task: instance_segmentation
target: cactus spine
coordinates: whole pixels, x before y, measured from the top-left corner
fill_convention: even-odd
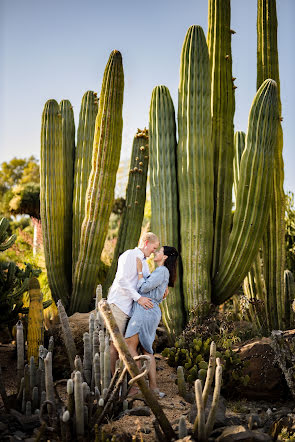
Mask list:
[[[179,137],[177,154],[179,191],[181,197],[179,202],[182,246],[183,274],[183,290],[185,294],[186,309],[190,310],[194,305],[205,302],[210,304],[211,296],[211,283],[210,272],[213,235],[213,148],[211,140],[210,85],[210,70],[208,50],[204,34],[202,28],[198,26],[191,26],[186,35],[182,50],[180,74],[178,114],[178,123]]]
[[[40,285],[38,279],[32,276],[29,281],[29,293],[30,301],[28,317],[28,337],[27,335],[28,347],[27,353],[28,355],[28,359],[33,356],[36,363],[38,362],[39,348],[40,345],[43,345],[44,341],[43,313],[43,305],[42,300],[43,296],[40,290]]]
[[[146,198],[146,186],[149,158],[148,130],[144,129],[143,131],[139,130],[135,136],[133,142],[128,182],[126,190],[126,205],[123,211],[120,224],[117,241],[111,267],[108,272],[104,288],[105,295],[106,294],[114,279],[117,268],[118,258],[122,253],[137,246],[139,240],[144,213],[144,209]],[[132,228],[129,227],[132,223]]]
[[[273,197],[271,203],[269,220],[263,241],[264,276],[267,293],[267,307],[270,320],[270,329],[285,328],[289,326],[284,317],[284,277],[285,255],[285,224],[284,220],[285,210],[285,199],[283,187],[284,175],[284,168],[282,152],[283,146],[283,135],[280,121],[277,122],[278,131],[277,142],[275,148],[275,164],[273,180]],[[279,69],[277,43],[277,25],[276,0],[258,0],[257,15],[257,90],[266,78],[271,78],[276,81],[278,88],[279,117],[281,114],[280,89]]]
[[[98,103],[97,94],[91,91],[87,91],[82,98],[77,135],[77,144],[75,160],[74,177],[73,206],[73,225],[72,254],[73,272],[78,257],[81,229],[82,223],[84,218],[85,206],[85,199],[89,176],[91,171],[91,164],[95,124],[98,108]]]
[[[40,209],[42,222],[42,226],[44,249],[48,280],[52,295],[55,301],[61,299],[64,305],[68,306],[69,290],[68,282],[65,273],[65,254],[64,239],[66,236],[65,230],[68,224],[67,221],[66,202],[67,198],[66,191],[66,175],[68,171],[66,164],[67,159],[64,154],[62,139],[62,120],[58,104],[55,100],[48,100],[45,105],[42,116],[41,139],[41,149],[40,172],[41,181],[40,186]]]
[[[258,252],[260,241],[267,225],[272,192],[273,167],[279,114],[278,107],[277,86],[274,80],[266,80],[256,94],[250,111],[245,150],[241,160],[240,175],[237,191],[237,200],[232,229],[227,247],[220,267],[213,281],[214,290],[213,302],[221,303],[233,295],[245,276]]]
[[[96,120],[91,171],[86,195],[85,216],[82,225],[79,254],[73,278],[73,287],[70,310],[73,314],[76,311],[88,311],[89,305],[94,295],[99,264],[99,260],[107,232],[109,216],[111,211],[117,170],[119,162],[122,134],[122,114],[124,79],[121,52],[113,51],[110,56],[104,74],[99,103],[99,107]]]
[[[164,86],[158,86],[153,89],[150,107],[149,122],[150,144],[150,174],[151,196],[152,214],[151,225],[152,231],[156,231],[161,244],[173,246],[179,251],[180,243],[178,197],[176,153],[177,146],[176,135],[175,113],[173,103],[168,88]],[[181,332],[183,325],[184,312],[183,299],[181,295],[181,273],[179,270],[175,288],[169,288],[169,296],[164,302],[160,304],[162,312],[163,321],[170,335],[175,336]]]
[[[212,277],[214,277],[223,259],[229,238],[231,223],[232,196],[233,174],[234,138],[234,130],[233,121],[235,108],[234,93],[234,88],[232,78],[231,30],[230,29],[230,0],[209,0],[208,9],[208,34],[207,39],[211,70],[211,88],[212,138],[214,154],[214,228],[212,267]]]

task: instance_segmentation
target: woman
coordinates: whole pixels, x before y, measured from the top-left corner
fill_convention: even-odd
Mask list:
[[[149,385],[152,390],[162,398],[164,393],[159,392],[156,381],[156,365],[152,347],[154,341],[157,328],[161,318],[161,311],[159,305],[167,294],[167,286],[173,287],[176,279],[176,273],[178,252],[174,247],[164,246],[155,254],[154,261],[158,266],[147,279],[143,278],[142,271],[142,261],[137,257],[137,264],[138,280],[137,289],[139,293],[151,299],[153,303],[153,308],[146,309],[136,302],[133,305],[130,319],[126,330],[125,337],[130,352],[133,357],[138,355],[137,349],[140,344],[143,354],[150,356],[151,362],[149,374]],[[137,394],[138,388],[133,387],[130,395]]]

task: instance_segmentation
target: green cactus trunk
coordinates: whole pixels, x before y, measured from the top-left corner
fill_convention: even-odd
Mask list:
[[[65,272],[65,258],[66,254],[64,248],[65,229],[68,227],[68,213],[66,212],[67,190],[67,181],[66,176],[68,169],[66,164],[67,160],[64,154],[62,139],[62,119],[58,103],[54,100],[48,100],[45,105],[42,116],[41,139],[40,180],[40,211],[42,223],[43,240],[46,265],[48,280],[52,295],[56,303],[60,298],[66,307],[69,301],[69,287]]]
[[[103,289],[105,296],[114,279],[117,268],[118,258],[126,250],[131,249],[137,246],[140,236],[144,212],[146,197],[146,186],[149,158],[148,133],[146,129],[137,133],[134,138],[131,157],[128,183],[126,190],[126,205],[123,211],[120,224],[117,241],[111,266],[108,272]]]
[[[77,135],[77,144],[75,162],[74,181],[73,204],[73,226],[72,249],[72,268],[74,272],[76,262],[78,258],[82,222],[83,222],[85,211],[85,200],[88,180],[91,170],[91,165],[94,134],[95,124],[98,108],[98,103],[97,94],[91,91],[87,91],[82,98]]]
[[[73,186],[73,176],[75,152],[75,128],[73,108],[69,100],[62,100],[60,103],[60,109],[62,124],[62,143],[63,155],[65,159],[65,173],[64,180],[65,190],[64,188],[65,196],[65,217],[64,222],[65,226],[64,231],[64,249],[65,255],[64,259],[65,265],[65,272],[69,289],[71,292],[72,280],[72,208]]]
[[[124,80],[122,61],[122,57],[119,51],[113,51],[109,58],[104,74],[99,103],[99,107],[96,120],[91,171],[86,196],[85,215],[82,225],[79,254],[73,278],[73,287],[70,310],[73,313],[77,311],[83,312],[88,311],[92,299],[95,293],[100,256],[102,251],[108,227],[109,218],[112,207],[117,170],[119,164],[123,124],[122,115]]]
[[[213,160],[213,147],[211,138],[210,83],[210,68],[207,44],[202,28],[198,26],[191,26],[186,35],[182,50],[180,74],[178,114],[178,124],[179,138],[177,151],[180,217],[183,272],[183,289],[187,311],[197,305],[207,306],[211,300],[211,285],[210,270],[212,258],[213,224],[213,193],[214,189]]]
[[[213,294],[212,299],[215,304],[220,304],[233,295],[240,285],[250,268],[258,252],[261,240],[267,225],[272,195],[272,185],[275,151],[277,139],[277,132],[279,119],[277,85],[274,80],[266,80],[259,89],[252,104],[249,119],[245,150],[241,158],[240,175],[237,191],[236,208],[233,220],[233,226],[226,251],[217,274],[213,281]]]
[[[285,269],[284,274],[284,296],[285,300],[284,305],[285,310],[284,311],[284,316],[286,319],[286,323],[288,328],[294,328],[295,320],[294,322],[295,316],[294,314],[295,310],[295,306],[294,302],[295,296],[295,284],[293,275],[291,271]]]
[[[232,197],[233,174],[234,140],[234,128],[233,123],[235,107],[233,78],[232,77],[231,33],[230,26],[230,0],[209,0],[208,7],[208,34],[207,39],[211,70],[211,88],[212,138],[214,153],[214,226],[213,252],[211,273],[213,278],[218,270],[221,263],[227,246],[230,233],[231,223]]]
[[[264,307],[266,299],[265,283],[263,277],[263,268],[261,258],[261,251],[260,249],[253,263],[252,267],[243,281],[243,290],[245,295],[249,301],[249,319],[258,326],[259,329],[264,329],[266,324],[267,318],[266,311]],[[235,150],[234,163],[234,190],[235,198],[237,198],[237,191],[240,174],[240,166],[241,158],[245,148],[245,144],[246,134],[241,131],[236,131],[234,139]]]
[[[151,101],[149,127],[150,139],[150,170],[151,204],[152,208],[151,229],[158,235],[161,245],[173,246],[180,252],[179,212],[178,201],[177,172],[177,166],[176,161],[177,149],[175,115],[173,103],[168,88],[164,86],[158,86],[153,89]],[[178,269],[178,275],[174,289],[169,287],[169,296],[160,305],[162,312],[162,318],[170,336],[173,337],[181,333],[184,322],[184,306],[181,287],[181,269]]]
[[[282,152],[283,146],[283,135],[281,125],[279,121],[277,142],[275,150],[275,162],[273,182],[273,198],[271,203],[269,220],[263,241],[264,277],[266,285],[268,310],[270,317],[270,328],[278,328],[283,329],[287,327],[286,319],[283,313],[285,309],[284,302],[284,277],[285,255],[285,223],[284,219],[285,205],[285,199],[283,187],[284,175],[284,168]],[[275,80],[278,86],[279,112],[281,116],[280,90],[279,69],[277,43],[277,25],[276,0],[258,0],[257,17],[257,90],[264,80],[268,78]]]

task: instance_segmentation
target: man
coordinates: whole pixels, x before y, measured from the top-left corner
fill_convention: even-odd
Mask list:
[[[107,300],[110,305],[113,315],[122,334],[124,336],[126,328],[133,302],[137,302],[146,309],[154,307],[151,299],[140,295],[136,290],[138,278],[136,259],[138,257],[142,260],[143,264],[142,272],[145,278],[150,274],[146,258],[156,251],[159,246],[159,239],[153,232],[146,232],[141,238],[139,246],[126,251],[119,257],[117,271],[112,285],[109,291]],[[116,362],[118,358],[118,353],[112,341],[110,347],[110,354],[111,372],[114,374]]]

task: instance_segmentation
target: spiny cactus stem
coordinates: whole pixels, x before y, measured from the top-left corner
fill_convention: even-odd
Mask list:
[[[206,424],[206,437],[208,438],[213,429],[214,422],[219,400],[221,387],[222,379],[222,365],[220,365],[220,361],[217,357],[216,363],[217,365],[215,375],[215,384],[214,389],[213,398],[208,418]]]
[[[17,397],[17,398],[18,403],[22,398],[23,391],[24,387],[24,377],[22,377],[21,380],[19,389]]]
[[[186,399],[187,394],[186,393],[186,386],[184,374],[184,370],[182,366],[178,366],[177,369],[177,381],[178,391],[179,395]]]
[[[18,384],[20,384],[21,379],[23,375],[24,367],[24,340],[23,329],[23,325],[21,321],[18,321],[16,327],[17,331],[16,334],[17,354],[17,370]]]
[[[216,345],[214,341],[212,341],[210,347],[210,354],[208,368],[205,384],[202,395],[204,406],[205,408],[206,406],[207,400],[212,383],[214,376],[216,361]]]
[[[193,431],[193,432],[196,438],[197,435],[197,440],[200,442],[205,441],[205,418],[204,403],[202,397],[202,383],[200,379],[195,380],[195,393],[197,408],[197,417],[194,424]]]
[[[77,353],[76,347],[72,334],[70,327],[68,318],[61,300],[57,301],[57,306],[61,324],[63,333],[63,337],[68,356],[69,361],[71,369],[72,370],[74,370],[74,360]]]
[[[187,435],[187,428],[186,423],[185,416],[181,416],[179,421],[179,425],[178,434],[179,439],[182,439],[186,437]]]
[[[6,410],[9,411],[9,405],[7,396],[4,383],[3,384],[2,373],[2,369],[0,364],[0,395],[2,398],[3,403]]]
[[[100,425],[116,396],[121,384],[123,381],[127,372],[127,368],[125,366],[124,368],[119,377],[118,378],[119,370],[116,370],[111,381],[111,383],[107,392],[105,399],[105,404],[103,409],[98,409],[95,414],[93,421],[93,425],[95,422],[95,424]]]
[[[88,385],[90,385],[91,381],[91,374],[92,358],[91,341],[90,334],[86,332],[83,334],[84,347],[83,370],[85,379]]]
[[[120,357],[123,361],[131,376],[131,377],[135,377],[139,375],[139,370],[134,360],[129,351],[126,343],[119,329],[113,316],[109,305],[105,299],[102,299],[99,303],[98,307],[104,319],[107,328],[110,333],[113,342],[118,352]],[[176,438],[176,435],[167,418],[155,395],[149,388],[144,378],[138,378],[137,383],[147,403],[157,418],[164,433],[165,433],[168,439]]]
[[[67,403],[66,405],[68,410],[71,417],[74,415],[74,386],[73,381],[72,379],[68,379],[67,384]]]
[[[76,432],[78,437],[84,435],[84,408],[83,393],[82,378],[81,374],[78,370],[75,374],[74,383],[74,388],[75,410],[75,414]]]
[[[55,406],[54,389],[53,383],[52,368],[52,353],[50,352],[49,351],[44,361],[45,365],[45,376],[46,396],[46,402],[49,401],[54,404],[54,406],[53,407],[49,406],[48,412],[52,417],[55,413]]]

